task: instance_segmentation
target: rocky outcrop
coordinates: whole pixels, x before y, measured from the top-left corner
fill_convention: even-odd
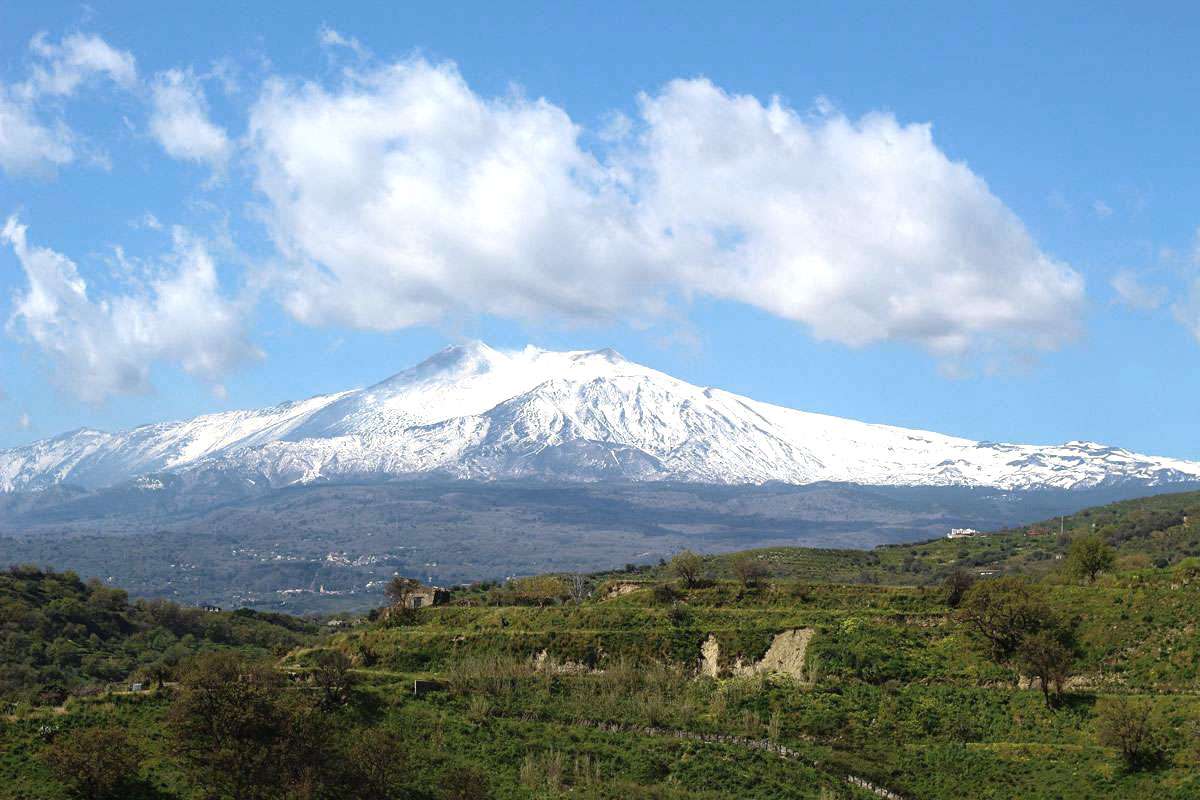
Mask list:
[[[739,658],[728,671],[733,675],[782,674],[804,681],[807,648],[815,631],[809,627],[784,631],[776,635],[763,658],[758,662],[746,664]],[[715,635],[710,635],[701,646],[700,675],[708,677],[720,677],[723,673],[720,663],[720,645]]]

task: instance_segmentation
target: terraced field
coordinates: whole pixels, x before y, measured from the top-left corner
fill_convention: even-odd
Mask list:
[[[179,726],[190,696],[232,692],[234,720],[253,698],[268,716],[267,734],[217,753],[259,753],[292,765],[255,797],[360,797],[477,800],[481,798],[922,798],[1160,798],[1200,798],[1200,595],[1196,495],[1177,495],[1095,509],[1052,523],[983,537],[858,551],[771,549],[647,567],[593,576],[548,575],[460,589],[450,604],[405,611],[398,605],[332,627],[247,611],[210,615],[165,604],[128,603],[122,593],[69,576],[14,569],[7,578],[17,589],[5,600],[9,701],[0,728],[0,798],[71,797],[71,779],[55,766],[55,749],[90,731],[124,731],[139,759],[135,776],[114,796],[136,798],[250,797],[214,788],[243,758],[212,768]],[[127,665],[139,665],[127,680],[167,679],[161,688],[133,693],[119,679]],[[1089,542],[1099,557],[1094,578],[1079,561]],[[63,682],[51,700],[45,691],[54,676]]]
[[[723,582],[662,602],[650,587],[609,599],[549,608],[475,606],[428,609],[412,624],[363,627],[329,642],[361,666],[377,692],[403,694],[416,679],[440,681],[447,689],[415,701],[476,722],[483,729],[518,720],[581,730],[655,731],[657,736],[731,736],[795,749],[818,773],[839,777],[838,792],[852,791],[845,778],[853,775],[905,797],[1138,797],[1152,791],[1164,797],[1195,797],[1200,790],[1197,773],[1200,645],[1190,621],[1200,610],[1200,587],[1186,570],[1150,570],[1106,577],[1096,585],[1051,584],[1056,604],[1076,611],[1081,653],[1063,704],[1048,709],[1039,690],[1011,686],[1012,674],[993,663],[954,618],[939,591],[914,587],[839,586],[781,582],[754,590]],[[1123,771],[1111,749],[1097,744],[1095,706],[1105,696],[1144,697],[1174,726],[1173,761],[1147,773]],[[813,631],[801,669],[790,675],[752,673],[778,634],[799,629]],[[703,646],[711,639],[719,644],[719,678],[698,678]],[[293,652],[286,662],[293,669],[312,665],[315,650]],[[785,796],[759,785],[745,796]]]

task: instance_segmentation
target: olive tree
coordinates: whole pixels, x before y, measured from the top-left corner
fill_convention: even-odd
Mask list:
[[[1099,573],[1111,569],[1115,560],[1113,549],[1098,535],[1090,535],[1073,539],[1068,552],[1067,567],[1070,573],[1081,579],[1092,582]]]
[[[770,575],[770,571],[765,563],[756,558],[743,554],[734,559],[731,568],[735,577],[743,586],[748,587],[756,586]]]
[[[1065,682],[1070,676],[1074,662],[1074,644],[1070,629],[1060,624],[1053,624],[1039,631],[1026,635],[1019,646],[1016,655],[1019,665],[1026,674],[1039,680],[1047,707],[1052,707],[1061,696]]]
[[[957,616],[976,636],[985,642],[992,659],[999,665],[1025,671],[1029,676],[1038,678],[1048,706],[1053,705],[1051,690],[1059,697],[1075,662],[1074,628],[1059,617],[1051,605],[1042,586],[1020,577],[1002,577],[978,582],[964,593]]]
[[[701,574],[703,566],[701,557],[690,550],[683,550],[672,558],[669,564],[671,572],[688,588],[692,588],[698,585],[701,579]]]
[[[1043,628],[1052,615],[1049,603],[1042,588],[1024,578],[1006,576],[976,583],[964,594],[957,617],[979,636],[987,642],[993,659],[999,664],[1010,664],[1025,637]]]

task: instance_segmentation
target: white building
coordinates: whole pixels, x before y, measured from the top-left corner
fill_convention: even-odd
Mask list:
[[[966,538],[985,535],[983,533],[977,530],[969,528],[954,528],[947,534],[947,538],[953,539],[958,538]]]

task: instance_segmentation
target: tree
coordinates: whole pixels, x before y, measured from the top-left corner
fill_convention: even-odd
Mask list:
[[[269,663],[252,661],[232,652],[222,651],[199,655],[184,672],[178,694],[168,714],[168,722],[176,750],[199,785],[208,787],[218,796],[241,800],[312,796],[338,778],[328,718],[303,697],[287,692],[280,675]]]
[[[138,749],[119,727],[89,727],[62,734],[41,757],[57,780],[67,785],[77,796],[86,800],[100,800],[127,796],[127,789],[137,778],[141,755]]]
[[[1163,733],[1153,714],[1153,707],[1150,702],[1143,699],[1119,696],[1101,699],[1096,706],[1097,724],[1097,737],[1100,744],[1116,748],[1120,753],[1128,770],[1140,770],[1154,765],[1162,759],[1166,751]]]
[[[356,730],[352,740],[346,750],[346,761],[354,767],[355,790],[352,796],[369,800],[382,800],[398,796],[398,789],[408,772],[408,752],[403,742],[394,732],[374,727]]]
[[[280,685],[279,676],[266,664],[249,662],[230,652],[215,652],[201,655],[191,662],[182,678],[180,692],[169,712],[169,722],[176,747],[199,784],[211,787],[236,800],[245,800],[267,796],[263,788],[280,779],[274,745],[285,727],[284,715],[277,702]]]
[[[349,701],[354,683],[354,675],[351,671],[351,659],[343,652],[336,650],[321,650],[316,657],[316,665],[312,673],[315,684],[322,692],[321,704],[326,709],[344,705]]]
[[[731,566],[732,571],[736,579],[745,587],[755,586],[770,575],[767,565],[757,559],[744,554],[735,558]]]
[[[958,618],[988,643],[992,657],[998,664],[1007,665],[1011,663],[1025,637],[1043,629],[1053,618],[1049,604],[1041,587],[1023,578],[1006,576],[976,583],[964,594],[958,614]]]
[[[958,608],[965,594],[976,582],[975,576],[965,570],[957,569],[948,575],[943,582],[943,589],[945,593],[947,605],[953,608]]]
[[[569,592],[572,600],[577,604],[581,603],[589,597],[590,593],[590,588],[586,576],[578,573],[573,573],[567,577]]]
[[[702,570],[702,558],[690,550],[683,550],[672,558],[669,565],[672,573],[681,580],[687,588],[693,588],[699,584]]]
[[[143,668],[143,673],[147,680],[154,683],[158,689],[163,689],[167,680],[172,676],[173,671],[172,666],[162,659],[160,659]]]
[[[1063,685],[1070,675],[1074,660],[1072,633],[1066,626],[1055,625],[1027,635],[1022,640],[1017,651],[1017,659],[1026,674],[1038,678],[1048,708],[1053,706],[1051,691],[1053,687],[1055,698],[1061,697]]]
[[[409,603],[409,599],[417,590],[421,588],[421,584],[418,580],[396,575],[386,584],[384,592],[391,605],[406,608]]]
[[[1079,578],[1090,582],[1094,581],[1098,574],[1111,568],[1115,560],[1113,549],[1099,536],[1094,534],[1076,538],[1071,542],[1068,554],[1067,565],[1069,572]]]

